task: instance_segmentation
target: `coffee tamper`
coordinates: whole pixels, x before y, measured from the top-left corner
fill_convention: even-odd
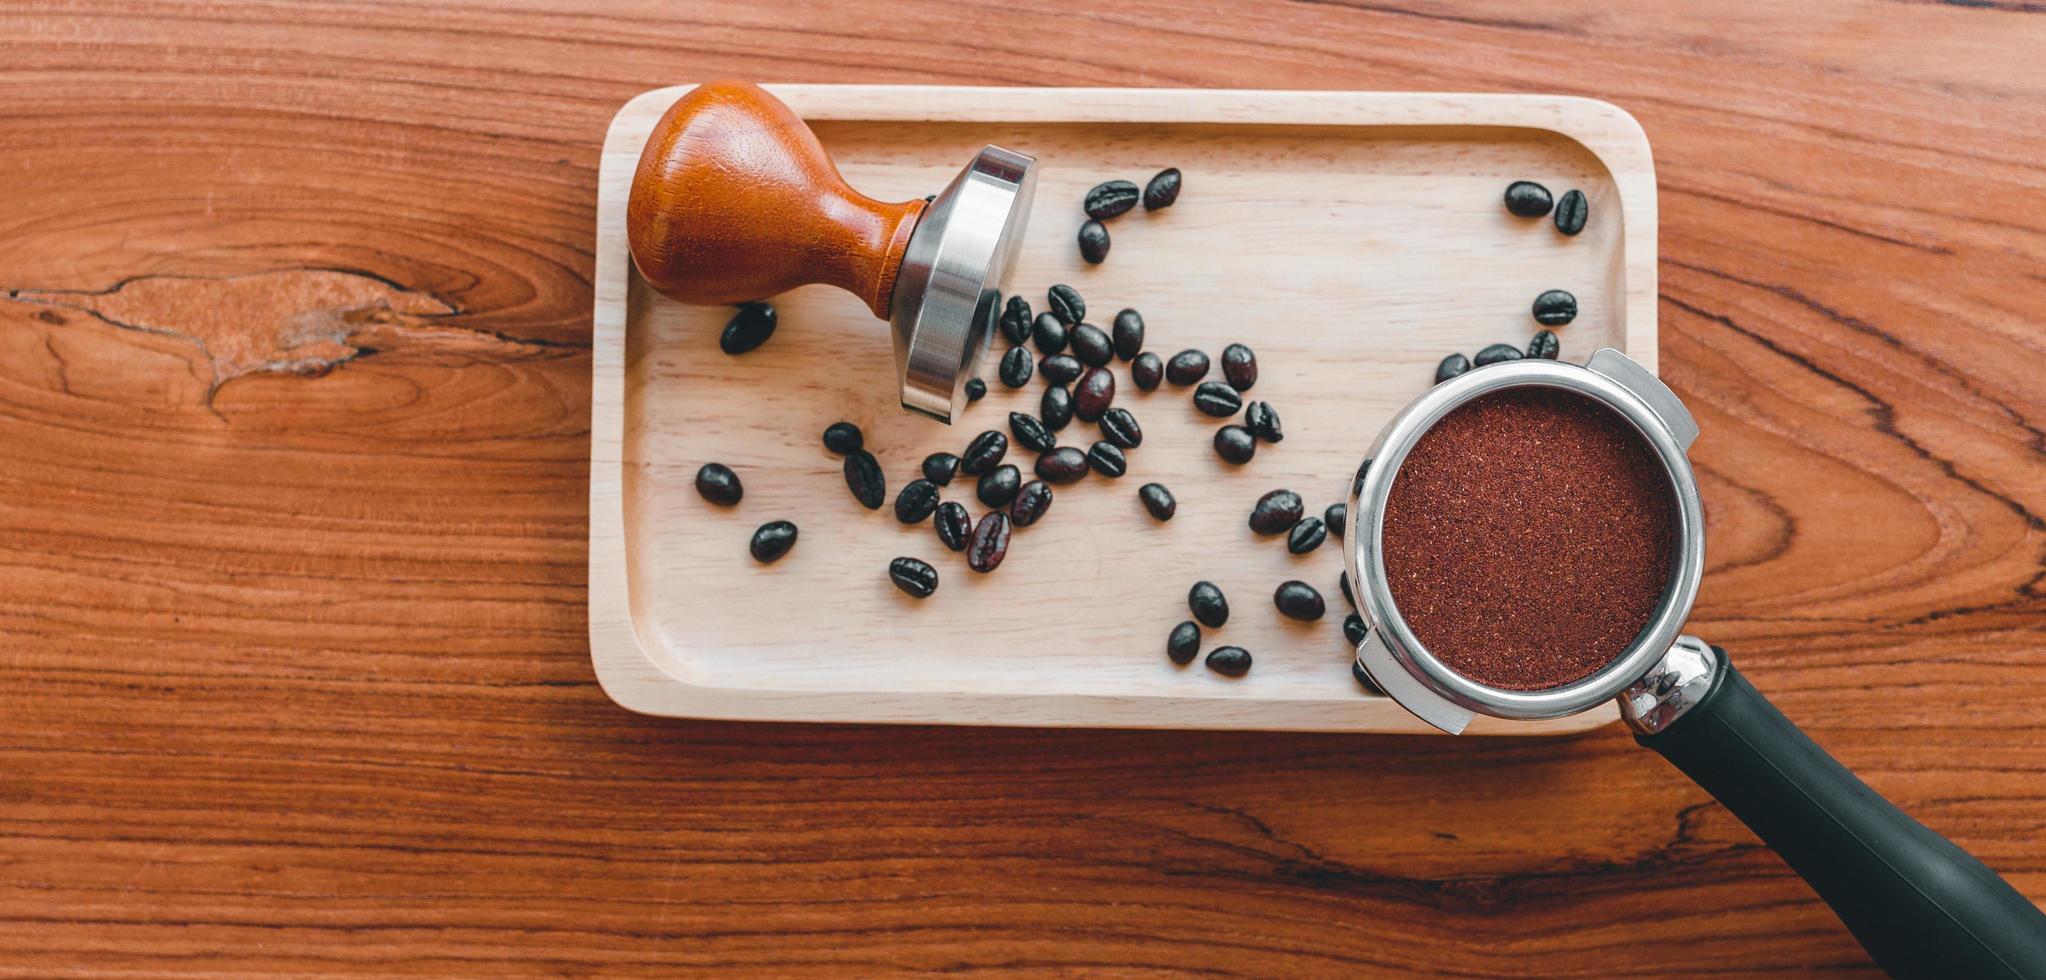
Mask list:
[[[982,148],[953,180],[931,199],[889,204],[866,197],[846,184],[813,132],[789,107],[756,85],[722,80],[698,85],[669,108],[652,131],[633,178],[627,212],[627,232],[635,267],[657,291],[688,304],[727,304],[761,299],[802,285],[824,283],[850,291],[892,327],[902,406],[950,423],[996,319],[1030,210],[1035,181],[1033,157],[991,145]]]

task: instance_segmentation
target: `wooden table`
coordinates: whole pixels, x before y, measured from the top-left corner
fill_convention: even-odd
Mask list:
[[[2046,896],[2046,331],[2046,14],[2031,0],[1754,4],[1735,22],[1719,3],[1309,2],[1260,7],[1133,1],[1110,5],[895,2],[857,15],[763,4],[57,4],[0,10],[0,726],[0,975],[152,973],[581,974],[695,967],[741,974],[873,974],[896,968],[1076,975],[1449,973],[1650,974],[1868,969],[1826,908],[1723,809],[1617,731],[1553,740],[812,727],[659,721],[613,708],[593,681],[584,632],[592,224],[599,137],[620,102],[654,84],[726,75],[778,80],[1542,91],[1603,96],[1637,114],[1655,147],[1662,185],[1662,370],[1704,425],[1695,453],[1710,511],[1709,573],[1694,628],[1734,649],[1754,680],[1865,779],[2040,898]]]

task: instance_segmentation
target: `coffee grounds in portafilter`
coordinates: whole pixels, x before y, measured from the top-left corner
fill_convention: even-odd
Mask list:
[[[1673,498],[1666,473],[1646,440],[1620,415],[1591,398],[1561,389],[1523,386],[1483,395],[1453,410],[1418,440],[1401,465],[1384,508],[1382,552],[1394,603],[1416,638],[1446,666],[1479,683],[1510,690],[1547,690],[1585,678],[1620,656],[1652,618],[1672,572]]]

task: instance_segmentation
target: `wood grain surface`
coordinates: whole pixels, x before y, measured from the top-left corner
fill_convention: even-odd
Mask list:
[[[1752,680],[1866,780],[2041,899],[2046,897],[2046,527],[2046,170],[2046,10],[2028,1],[1771,3],[1383,2],[982,4],[954,2],[865,6],[503,3],[52,4],[0,10],[0,721],[0,975],[577,974],[876,975],[900,970],[1077,975],[1682,975],[1867,971],[1859,950],[1815,897],[1723,809],[1617,732],[1534,740],[766,725],[649,720],[611,706],[593,679],[584,633],[592,253],[598,145],[613,110],[638,90],[689,78],[1561,92],[1614,100],[1640,118],[1655,148],[1661,195],[1661,370],[1698,416],[1711,563],[1694,627],[1732,648]]]

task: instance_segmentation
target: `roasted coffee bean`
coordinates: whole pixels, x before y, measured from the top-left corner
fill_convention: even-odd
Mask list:
[[[1037,418],[1021,413],[1012,412],[1009,416],[1009,425],[1016,444],[1033,452],[1041,453],[1049,451],[1056,447],[1056,438]]]
[[[1112,324],[1112,347],[1117,357],[1127,362],[1136,358],[1143,350],[1145,334],[1145,325],[1140,313],[1131,307],[1119,311]]]
[[[1124,213],[1132,209],[1140,200],[1140,190],[1134,183],[1126,180],[1110,180],[1094,186],[1086,193],[1083,203],[1084,210],[1092,219],[1107,219]]]
[[[1011,346],[1020,346],[1027,342],[1030,336],[1033,317],[1032,309],[1028,300],[1021,296],[1010,296],[998,322],[1002,334],[1009,342]]]
[[[1510,213],[1520,217],[1535,218],[1548,214],[1554,202],[1550,191],[1541,184],[1524,180],[1510,183],[1504,193],[1505,206]]]
[[[976,495],[983,504],[991,508],[1005,507],[1014,500],[1021,487],[1021,472],[1014,464],[1003,464],[981,476],[977,484]]]
[[[1063,284],[1057,284],[1050,287],[1047,294],[1049,307],[1059,321],[1068,326],[1075,325],[1084,319],[1086,311],[1086,304],[1080,293],[1071,286]]]
[[[1225,418],[1233,415],[1243,408],[1243,399],[1237,390],[1225,383],[1211,381],[1200,383],[1193,397],[1194,406],[1201,412],[1212,417]]]
[[[888,571],[890,580],[898,589],[915,598],[925,598],[932,594],[939,585],[938,571],[927,563],[911,557],[898,557],[891,561]]]
[[[1039,366],[1048,383],[1060,385],[1069,384],[1086,372],[1087,367],[1075,357],[1069,354],[1060,354],[1043,358]]]
[[[777,325],[777,314],[774,307],[767,303],[747,303],[740,306],[738,312],[729,320],[720,337],[720,349],[728,355],[737,355],[749,352],[763,345],[773,334]]]
[[[1267,402],[1253,401],[1246,406],[1245,415],[1245,426],[1258,438],[1268,443],[1276,443],[1283,440],[1283,432],[1278,414]]]
[[[856,425],[848,421],[840,421],[829,426],[823,431],[822,443],[829,452],[842,455],[859,451],[863,448],[863,434]]]
[[[1327,531],[1339,540],[1345,537],[1348,518],[1348,509],[1346,503],[1337,503],[1329,506],[1324,512],[1323,519]]]
[[[1211,582],[1203,580],[1196,583],[1190,590],[1188,598],[1189,608],[1196,620],[1210,628],[1220,628],[1226,624],[1229,616],[1229,608],[1225,597],[1219,587]]]
[[[1368,627],[1358,613],[1352,612],[1346,616],[1342,624],[1345,638],[1352,648],[1361,644],[1368,635]]]
[[[984,515],[980,520],[970,540],[967,554],[969,567],[976,572],[985,573],[993,571],[1005,557],[1010,543],[1010,523],[1006,512],[995,510]]]
[[[1349,605],[1354,609],[1356,604],[1346,570],[1339,572],[1339,585],[1341,593]]]
[[[1176,500],[1167,487],[1157,483],[1147,483],[1140,488],[1138,494],[1140,501],[1149,514],[1155,519],[1162,522],[1171,520],[1176,513]]]
[[[976,402],[986,395],[987,387],[984,380],[976,377],[968,380],[963,387],[969,403]]]
[[[1099,427],[1105,439],[1122,449],[1134,449],[1141,445],[1143,438],[1143,433],[1135,418],[1128,410],[1121,408],[1111,408],[1101,416]]]
[[[1558,359],[1560,351],[1560,343],[1556,334],[1549,330],[1542,330],[1535,334],[1527,347],[1525,357],[1532,358]]]
[[[1033,359],[1028,348],[1022,347],[1010,348],[999,363],[998,376],[1004,385],[1012,389],[1021,387],[1028,383],[1035,369]]]
[[[1002,460],[1008,448],[1008,438],[997,430],[986,430],[974,438],[961,456],[960,471],[969,476],[980,476],[994,469]]]
[[[1071,333],[1071,353],[1084,364],[1095,367],[1105,366],[1114,358],[1114,349],[1108,334],[1092,324],[1082,323],[1074,327]]]
[[[1532,313],[1535,320],[1544,326],[1551,327],[1566,325],[1573,321],[1578,312],[1578,304],[1573,294],[1561,289],[1553,289],[1541,293],[1532,304]]]
[[[754,533],[749,544],[749,550],[753,558],[762,563],[772,563],[787,554],[796,542],[798,531],[794,523],[784,520],[777,520],[761,525]]]
[[[1554,221],[1557,230],[1566,236],[1574,236],[1581,232],[1585,226],[1588,218],[1588,202],[1585,195],[1579,190],[1573,189],[1563,195],[1557,203]]]
[[[1370,677],[1361,664],[1352,659],[1351,672],[1356,682],[1370,693],[1376,695],[1383,696],[1383,692]]]
[[[1111,248],[1111,239],[1106,227],[1098,220],[1091,219],[1081,225],[1077,235],[1078,248],[1083,259],[1090,264],[1099,264],[1104,261]]]
[[[1325,603],[1321,595],[1312,586],[1300,581],[1292,580],[1281,584],[1274,593],[1274,603],[1278,610],[1289,618],[1300,621],[1316,621],[1325,614]]]
[[[1147,184],[1143,196],[1144,207],[1148,211],[1155,211],[1171,206],[1181,191],[1182,175],[1178,168],[1167,168],[1152,177]]]
[[[1038,314],[1032,329],[1032,338],[1035,345],[1041,353],[1047,356],[1063,352],[1066,348],[1068,335],[1067,326],[1054,314],[1047,312]]]
[[[896,498],[894,509],[898,521],[906,525],[917,524],[930,517],[937,508],[940,501],[939,487],[933,482],[922,478],[907,483]]]
[[[937,537],[949,550],[956,552],[964,550],[973,530],[973,522],[967,509],[957,502],[945,502],[936,510],[934,523]]]
[[[1199,627],[1194,621],[1183,621],[1172,629],[1168,639],[1167,650],[1169,659],[1174,663],[1183,666],[1191,663],[1197,654],[1201,636]]]
[[[1076,417],[1083,421],[1098,421],[1112,404],[1115,393],[1115,379],[1111,370],[1101,367],[1089,368],[1073,389],[1074,410]]]
[[[1049,385],[1040,399],[1040,411],[1046,428],[1055,431],[1062,430],[1072,419],[1074,410],[1073,401],[1069,389],[1062,385]]]
[[[843,474],[848,487],[860,504],[870,510],[878,510],[885,500],[886,482],[882,469],[876,458],[869,452],[862,450],[845,455],[843,466]]]
[[[1453,353],[1446,356],[1439,362],[1435,375],[1435,383],[1438,384],[1468,372],[1472,366],[1470,361],[1463,353]]]
[[[743,487],[737,474],[726,465],[712,462],[704,464],[695,475],[695,487],[701,496],[711,503],[723,506],[737,505],[743,497]]]
[[[1132,361],[1130,370],[1133,381],[1140,390],[1148,392],[1156,389],[1163,377],[1164,366],[1160,358],[1155,353],[1145,352],[1140,354]]]
[[[921,471],[925,479],[941,487],[950,483],[959,466],[960,458],[950,453],[938,452],[927,456],[921,464]]]
[[[1013,525],[1018,528],[1030,526],[1044,517],[1052,504],[1054,496],[1052,488],[1042,480],[1032,480],[1021,487],[1011,505],[1010,511]]]
[[[1221,357],[1221,363],[1224,376],[1230,387],[1239,392],[1246,392],[1254,386],[1258,376],[1258,369],[1254,352],[1248,346],[1238,343],[1233,343],[1224,348]]]
[[[1327,527],[1320,518],[1306,517],[1294,525],[1288,533],[1287,547],[1289,552],[1296,555],[1311,552],[1320,546],[1327,537]]]
[[[1075,482],[1085,476],[1088,470],[1088,461],[1086,453],[1076,447],[1065,446],[1039,456],[1035,465],[1035,475],[1053,484],[1063,485]]]
[[[1353,486],[1352,493],[1359,492],[1372,464],[1372,460],[1368,458],[1361,462],[1353,478]]]
[[[1201,351],[1188,349],[1176,354],[1166,363],[1165,370],[1166,379],[1176,386],[1187,386],[1199,381],[1209,372],[1210,364],[1208,356]]]
[[[1241,677],[1252,668],[1252,655],[1243,648],[1231,645],[1226,645],[1215,649],[1209,653],[1205,661],[1207,666],[1218,673],[1231,677]]]
[[[1230,424],[1224,426],[1217,430],[1213,438],[1214,450],[1227,462],[1240,465],[1251,460],[1256,453],[1257,443],[1255,436],[1247,429],[1239,425]]]
[[[1273,535],[1287,532],[1303,518],[1304,503],[1298,494],[1288,489],[1279,489],[1268,492],[1258,500],[1249,516],[1248,525],[1256,534]]]
[[[1473,360],[1475,366],[1482,367],[1501,362],[1523,359],[1522,351],[1516,346],[1509,344],[1494,344],[1481,349]]]
[[[1122,450],[1110,442],[1096,442],[1088,451],[1088,462],[1091,468],[1104,476],[1111,478],[1120,478],[1127,470],[1127,459]]]

